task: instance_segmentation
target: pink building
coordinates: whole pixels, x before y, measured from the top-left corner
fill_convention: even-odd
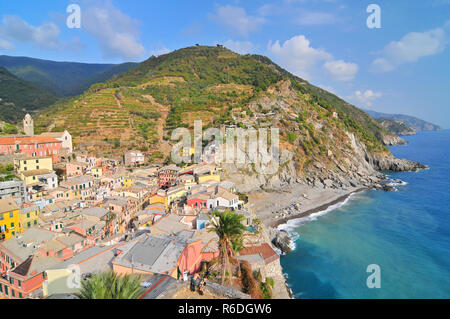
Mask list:
[[[24,154],[29,157],[36,157],[51,156],[54,163],[58,162],[61,151],[62,146],[62,142],[52,137],[40,136],[14,136],[10,137],[0,137],[0,154],[8,155],[19,154]]]

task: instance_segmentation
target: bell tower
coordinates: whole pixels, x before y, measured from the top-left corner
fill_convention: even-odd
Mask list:
[[[26,114],[26,115],[23,121],[24,131],[26,136],[34,136],[34,122],[30,114]]]

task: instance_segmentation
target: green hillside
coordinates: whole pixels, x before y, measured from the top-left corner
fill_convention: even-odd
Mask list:
[[[412,135],[416,134],[416,132],[401,121],[400,120],[396,120],[385,118],[378,118],[375,120],[379,123],[384,127],[391,132],[395,133],[397,135]]]
[[[117,74],[127,71],[128,69],[137,65],[136,63],[126,63],[117,65],[113,64],[96,64],[65,62],[58,62],[31,58],[23,57],[0,56],[0,66],[4,67],[19,78],[33,83],[39,87],[50,92],[54,95],[59,97],[66,96],[72,96],[81,94],[93,84],[99,82],[103,82]]]
[[[387,119],[404,123],[408,127],[416,131],[434,131],[443,130],[440,126],[426,121],[413,116],[401,114],[390,114],[372,111],[370,110],[365,110],[369,115],[376,119]]]
[[[26,113],[30,112],[34,112],[40,109],[45,108],[53,104],[56,99],[54,96],[31,83],[20,79],[4,68],[0,67],[0,120],[8,122],[17,122],[23,118]]]
[[[382,137],[391,134],[365,113],[335,96],[314,86],[282,69],[266,58],[260,56],[240,55],[225,48],[197,46],[181,49],[165,55],[150,58],[135,68],[104,83],[95,85],[81,96],[59,104],[41,113],[36,122],[40,131],[55,127],[67,127],[74,135],[75,144],[90,145],[98,151],[112,154],[122,150],[137,147],[146,150],[161,153],[166,156],[171,152],[168,138],[174,128],[182,126],[192,129],[195,119],[202,119],[204,127],[233,124],[243,127],[249,126],[256,127],[278,126],[282,134],[282,147],[294,152],[299,169],[311,163],[313,159],[326,162],[330,153],[341,156],[351,148],[348,132],[353,133],[364,143],[369,151],[390,154],[381,142]]]

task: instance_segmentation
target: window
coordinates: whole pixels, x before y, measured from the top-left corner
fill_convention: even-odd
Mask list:
[[[27,218],[30,218],[30,213],[27,213]]]
[[[14,212],[10,212],[9,215],[10,218],[13,218],[14,214]]]

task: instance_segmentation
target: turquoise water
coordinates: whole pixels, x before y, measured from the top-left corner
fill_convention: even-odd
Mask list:
[[[413,173],[389,173],[390,177],[406,181],[407,185],[397,186],[398,192],[368,191],[353,195],[343,206],[325,214],[319,214],[306,220],[290,223],[288,228],[295,238],[296,250],[281,258],[282,269],[288,276],[288,283],[296,298],[450,298],[450,130],[436,132],[426,132],[404,138],[411,143],[406,146],[391,147],[391,151],[395,156],[418,161],[428,165],[431,169]],[[372,264],[379,264],[381,272],[381,288],[369,289],[366,284],[367,277],[371,274],[366,272],[367,266]]]

